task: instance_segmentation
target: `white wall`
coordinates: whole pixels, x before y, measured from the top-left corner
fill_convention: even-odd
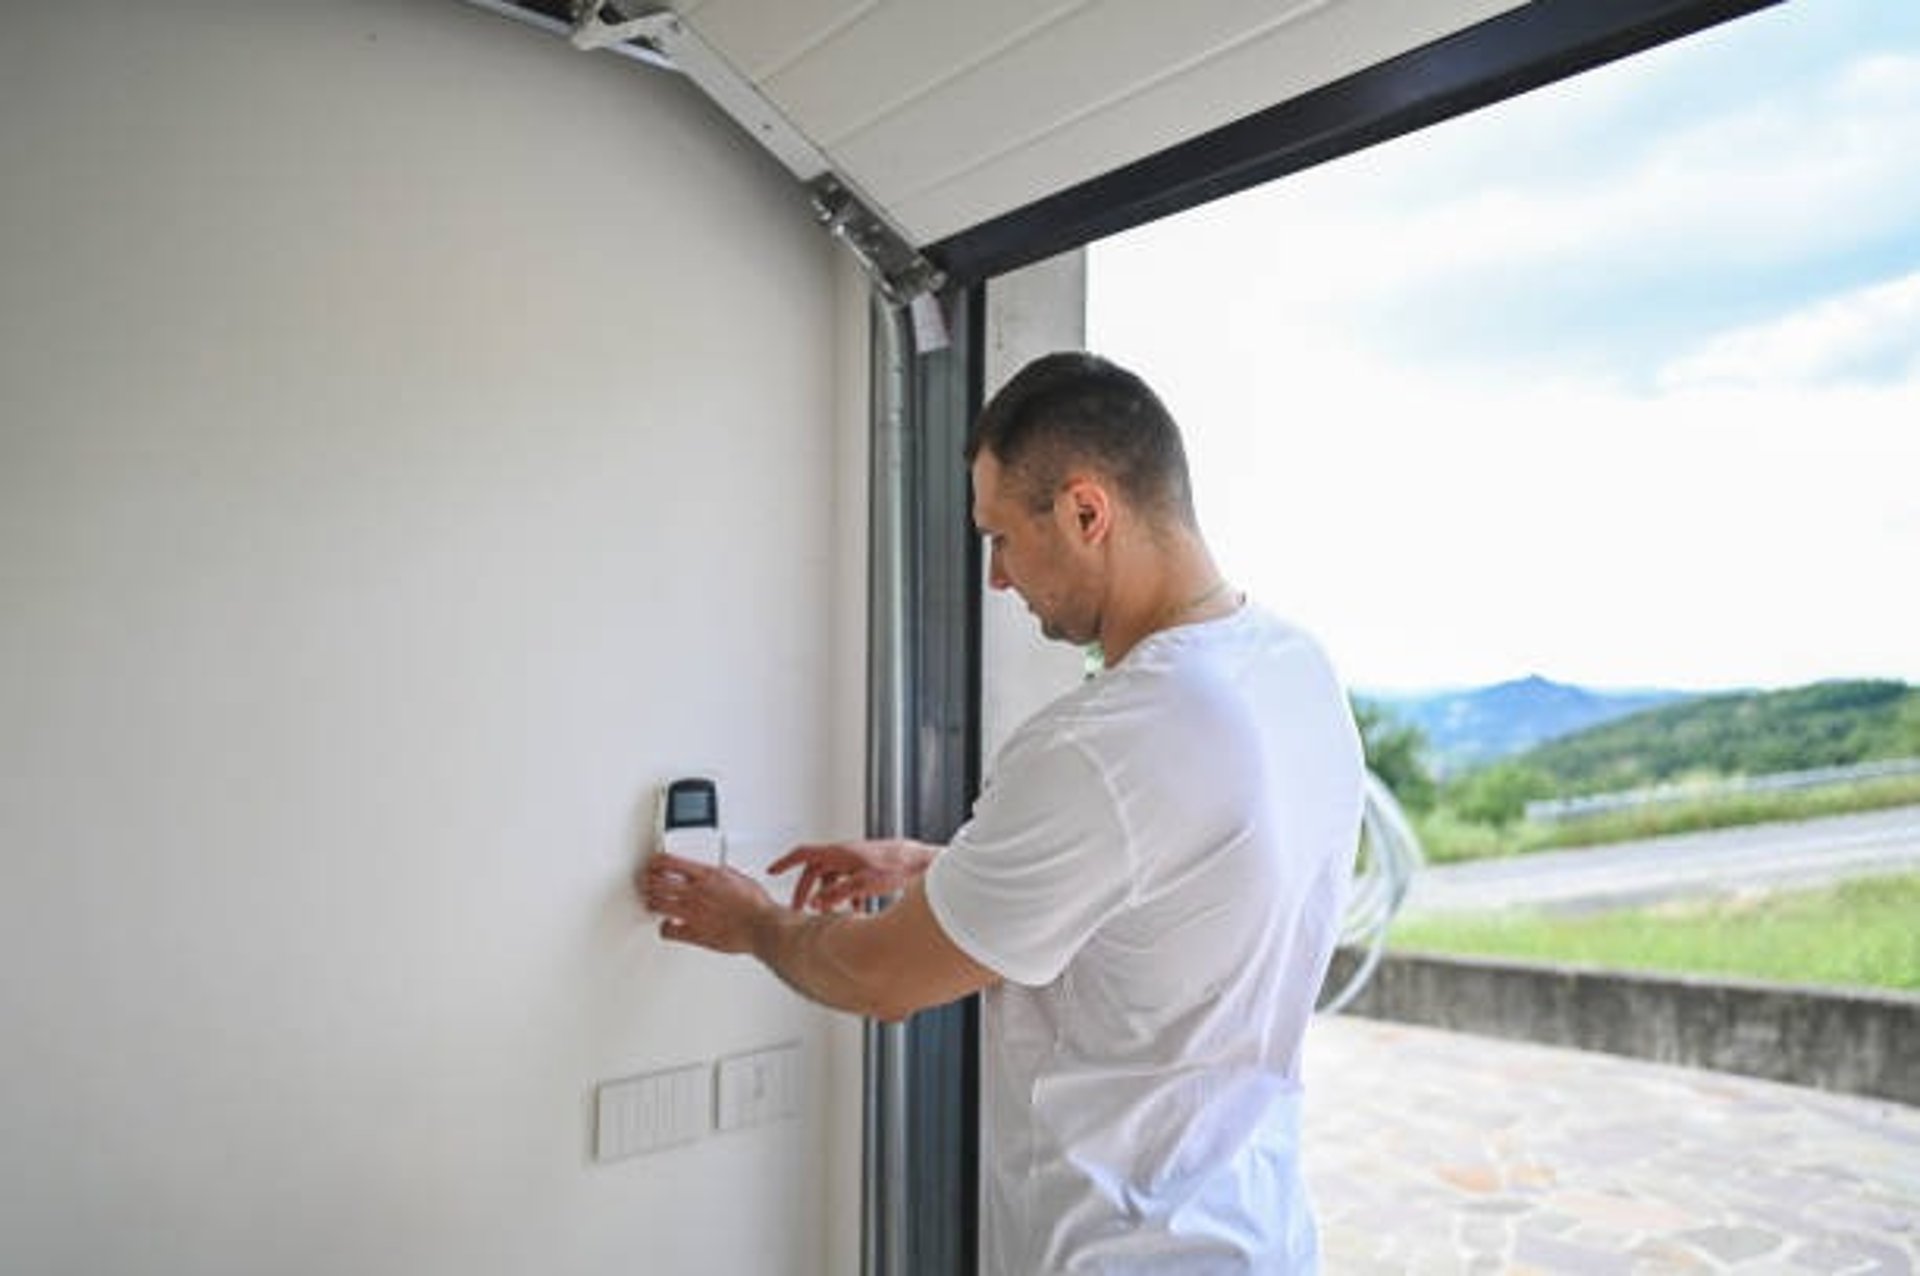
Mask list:
[[[992,280],[988,286],[985,330],[984,391],[989,397],[1032,359],[1051,352],[1083,347],[1085,341],[1086,257],[1084,250],[1073,250]],[[988,760],[1019,724],[1085,677],[1085,655],[1080,648],[1046,639],[1015,592],[987,590],[983,609],[982,746]]]
[[[750,965],[660,944],[627,889],[655,783],[682,769],[718,772],[727,820],[761,858],[788,834],[858,831],[857,597],[849,596],[857,390],[840,385],[861,312],[792,184],[674,78],[566,44],[461,4],[371,0],[245,5],[173,0],[164,5],[15,5],[0,44],[0,1118],[0,1270],[42,1273],[766,1273],[844,1270],[852,1235],[852,1035]],[[810,1098],[804,1117],[605,1167],[590,1162],[590,1097],[597,1081],[799,1040]]]

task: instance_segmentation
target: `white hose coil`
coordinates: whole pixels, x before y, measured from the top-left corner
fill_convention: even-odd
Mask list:
[[[1425,858],[1418,839],[1393,793],[1369,770],[1364,773],[1364,794],[1360,843],[1339,939],[1340,947],[1364,951],[1359,964],[1341,987],[1325,999],[1319,1008],[1320,1013],[1338,1013],[1359,994],[1381,959],[1391,923]]]

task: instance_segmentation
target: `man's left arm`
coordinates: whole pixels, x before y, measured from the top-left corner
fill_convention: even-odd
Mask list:
[[[892,906],[877,914],[842,913],[810,915],[779,905],[752,880],[733,870],[656,854],[641,871],[641,892],[648,908],[663,917],[660,932],[664,938],[721,952],[752,954],[801,995],[827,1006],[884,1020],[901,1020],[921,1009],[942,1005],[997,983],[1001,976],[967,956],[942,930],[926,899],[922,881],[911,882]]]

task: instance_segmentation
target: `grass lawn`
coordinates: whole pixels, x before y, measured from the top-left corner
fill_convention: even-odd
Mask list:
[[[1429,861],[1443,863],[1559,848],[1598,845],[1777,820],[1794,820],[1920,804],[1920,775],[1886,777],[1810,790],[1726,795],[1652,804],[1629,810],[1552,823],[1517,822],[1503,827],[1465,822],[1444,809],[1413,819]]]
[[[1718,974],[1777,981],[1920,991],[1920,874],[1859,879],[1830,888],[1673,903],[1653,907],[1576,915],[1526,913],[1468,915],[1403,919],[1395,924],[1389,942],[1395,948],[1683,973]]]

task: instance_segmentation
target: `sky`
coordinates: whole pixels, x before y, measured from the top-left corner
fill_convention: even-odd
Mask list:
[[[1920,5],[1903,0],[1798,0],[1092,246],[1089,270],[1089,346],[1141,372],[1160,392],[1185,430],[1203,527],[1233,581],[1321,636],[1350,685],[1376,691],[1466,687],[1533,674],[1595,687],[1771,688],[1842,676],[1920,679]]]

